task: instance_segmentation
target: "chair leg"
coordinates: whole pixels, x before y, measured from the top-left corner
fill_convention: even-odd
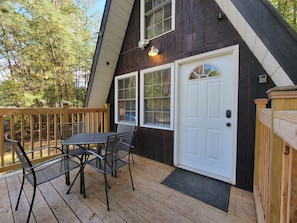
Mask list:
[[[31,202],[30,207],[29,213],[27,219],[27,223],[28,223],[31,215],[32,210],[35,197],[36,193],[36,187],[38,186],[34,185],[33,184],[34,189],[33,190],[33,194]]]
[[[129,168],[130,178],[132,186],[132,189],[135,190],[133,181],[131,172],[130,163],[128,164]]]
[[[81,172],[82,170],[81,175],[81,185],[80,185],[84,198],[86,198],[85,185],[84,171],[84,167],[82,167]]]
[[[83,194],[84,198],[86,198],[85,185],[84,171],[85,165],[86,167],[85,161],[88,159],[89,155],[87,154],[83,154],[81,158],[81,182],[80,189]]]
[[[66,193],[66,194],[70,194],[69,193],[71,189],[79,174],[81,174],[81,170],[82,172],[81,168],[80,170],[76,175],[74,179],[68,189]],[[80,193],[84,192],[82,190],[82,188],[81,186]],[[81,179],[82,181],[82,177],[81,175]]]
[[[132,159],[132,163],[135,164],[133,154],[132,153],[128,154],[131,155]]]
[[[115,177],[116,179],[117,175],[117,170],[116,170],[112,172],[112,177]]]
[[[22,182],[20,192],[19,190],[19,194],[17,202],[15,209],[16,211],[18,208],[18,207],[20,199],[24,184],[25,178],[23,173],[23,175]]]
[[[70,185],[70,180],[69,173],[65,173],[65,179],[66,183],[65,181],[66,185]]]
[[[109,184],[108,183],[106,174],[104,174],[105,182],[105,190],[106,196],[107,210],[109,211],[110,210],[109,205],[108,192]]]
[[[85,189],[84,174],[84,170],[85,164],[83,162],[84,157],[82,157],[81,160],[81,166],[80,170],[79,170],[70,186],[66,193],[67,194],[69,194],[70,191],[79,174],[80,174],[80,193],[84,195],[84,197],[86,197],[85,193]],[[69,172],[68,173],[69,175]]]
[[[69,187],[70,183],[70,176],[68,171],[66,174],[65,172],[65,179],[66,185],[68,185]],[[66,149],[65,153],[68,154],[69,148],[68,150],[68,146],[66,146],[65,151]],[[64,152],[64,149],[63,150]]]

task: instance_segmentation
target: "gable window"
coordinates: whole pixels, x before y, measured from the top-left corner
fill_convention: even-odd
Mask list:
[[[194,69],[191,73],[190,78],[191,80],[205,78],[220,77],[221,75],[221,74],[216,66],[209,64],[203,64]]]
[[[173,129],[173,95],[174,97],[173,88],[173,64],[168,64],[144,70],[142,70],[140,74],[141,82],[141,86],[140,109],[141,113],[140,118],[140,125],[143,126],[162,129]]]
[[[141,39],[152,39],[156,37],[166,33],[174,29],[175,19],[174,13],[175,9],[175,0],[141,0]]]
[[[137,124],[137,91],[138,93],[137,86],[137,72],[134,72],[130,73],[118,76],[115,77],[115,123],[124,122],[133,124]]]

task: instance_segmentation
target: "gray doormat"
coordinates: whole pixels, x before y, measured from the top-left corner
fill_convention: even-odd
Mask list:
[[[162,181],[162,184],[185,194],[217,208],[228,213],[228,209],[231,185],[227,183],[223,182],[191,172],[177,168],[173,172]]]

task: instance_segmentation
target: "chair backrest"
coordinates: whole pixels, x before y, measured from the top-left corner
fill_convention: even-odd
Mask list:
[[[117,134],[129,132],[132,132],[134,130],[135,126],[133,125],[129,125],[121,123],[119,123],[117,127]]]
[[[61,140],[65,140],[72,136],[76,134],[85,132],[85,123],[83,122],[71,122],[67,123],[59,123],[58,126],[58,131],[60,139]]]
[[[19,160],[21,164],[23,169],[27,171],[32,167],[32,164],[23,148],[21,145],[19,141],[8,138],[8,135],[6,135],[5,138],[10,144],[11,145]]]
[[[135,131],[133,130],[134,131],[117,134],[114,136],[108,138],[108,143],[107,154],[109,153],[116,154],[117,159],[121,159],[129,155],[131,147],[132,147],[132,143],[134,136]]]

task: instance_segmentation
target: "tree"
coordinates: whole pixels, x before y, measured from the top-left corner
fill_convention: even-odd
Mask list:
[[[9,1],[5,0],[0,3],[0,57],[6,61],[9,75],[4,76],[4,80],[1,84],[1,88],[8,89],[17,93],[11,94],[1,95],[0,102],[3,105],[11,105],[16,101],[23,106],[29,106],[37,100],[42,101],[48,106],[57,106],[66,100],[77,107],[82,105],[86,88],[86,84],[82,86],[78,84],[83,76],[84,84],[88,82],[89,75],[96,42],[94,36],[95,30],[99,30],[100,18],[101,14],[95,11],[91,12],[93,1],[77,0],[78,1],[64,0],[19,0]]]
[[[297,0],[269,0],[274,7],[278,10],[281,15],[292,27],[296,32],[297,30]]]

